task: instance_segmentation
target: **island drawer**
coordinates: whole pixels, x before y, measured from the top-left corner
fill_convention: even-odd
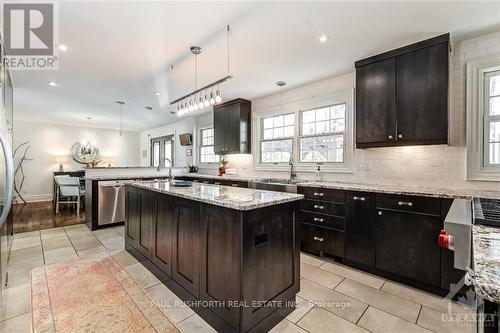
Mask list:
[[[437,215],[441,215],[441,207],[440,200],[436,198],[429,197],[415,196],[397,195],[385,194],[376,194],[376,207],[380,209],[387,209],[404,211],[428,214]]]
[[[344,231],[345,227],[345,218],[341,217],[314,213],[310,212],[300,211],[298,214],[299,222],[311,224],[329,228],[341,231]]]
[[[346,216],[345,215],[345,204],[321,201],[311,200],[301,200],[301,210],[319,213],[324,214],[334,215],[342,217]]]
[[[304,195],[306,199],[337,202],[341,203],[345,203],[345,191],[329,189],[325,188],[314,187],[310,187],[298,186],[297,192]]]
[[[307,253],[310,253],[316,255],[320,255],[327,254],[344,258],[344,233],[340,231],[325,228],[300,222],[301,250]]]

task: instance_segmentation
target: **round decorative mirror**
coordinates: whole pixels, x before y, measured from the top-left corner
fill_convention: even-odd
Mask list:
[[[97,146],[95,141],[91,139],[86,139],[81,141],[74,144],[71,149],[71,153],[72,157],[75,161],[79,163],[88,165],[89,164],[94,164],[98,162],[100,157],[100,152]]]

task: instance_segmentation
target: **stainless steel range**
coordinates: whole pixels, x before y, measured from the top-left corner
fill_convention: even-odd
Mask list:
[[[475,198],[473,201],[474,219],[474,224],[488,225],[491,226],[500,227],[500,200],[496,199]]]

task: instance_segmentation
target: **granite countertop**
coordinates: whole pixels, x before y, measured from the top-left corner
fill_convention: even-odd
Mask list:
[[[416,186],[400,185],[370,184],[362,183],[339,182],[298,182],[297,186],[319,187],[326,188],[365,192],[371,192],[406,195],[427,196],[434,197],[447,198],[466,199],[470,200],[474,197],[500,199],[500,191],[476,190],[464,189],[437,188]]]
[[[475,287],[476,294],[480,297],[494,303],[500,303],[500,228],[480,225],[474,225],[472,229],[473,245],[473,256]]]
[[[187,177],[203,179],[219,179],[223,180],[240,181],[252,181],[264,178],[262,177],[245,177],[233,175],[225,175],[221,176],[215,175],[210,175],[194,173],[188,173],[181,175],[175,177]]]
[[[131,186],[188,199],[237,210],[246,211],[296,201],[303,199],[305,197],[300,194],[286,193],[228,186],[194,183],[189,187],[176,187],[172,186],[166,181],[144,181],[131,184]]]
[[[133,179],[145,179],[166,178],[169,176],[166,174],[146,175],[136,174],[132,174],[130,175],[99,175],[85,176],[85,179],[94,180],[114,180]]]

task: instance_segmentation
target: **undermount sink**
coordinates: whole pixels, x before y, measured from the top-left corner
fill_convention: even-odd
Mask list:
[[[297,193],[297,184],[305,181],[300,180],[282,179],[272,178],[264,178],[266,179],[261,179],[249,182],[249,187],[251,188],[267,190],[274,191],[282,192]]]

